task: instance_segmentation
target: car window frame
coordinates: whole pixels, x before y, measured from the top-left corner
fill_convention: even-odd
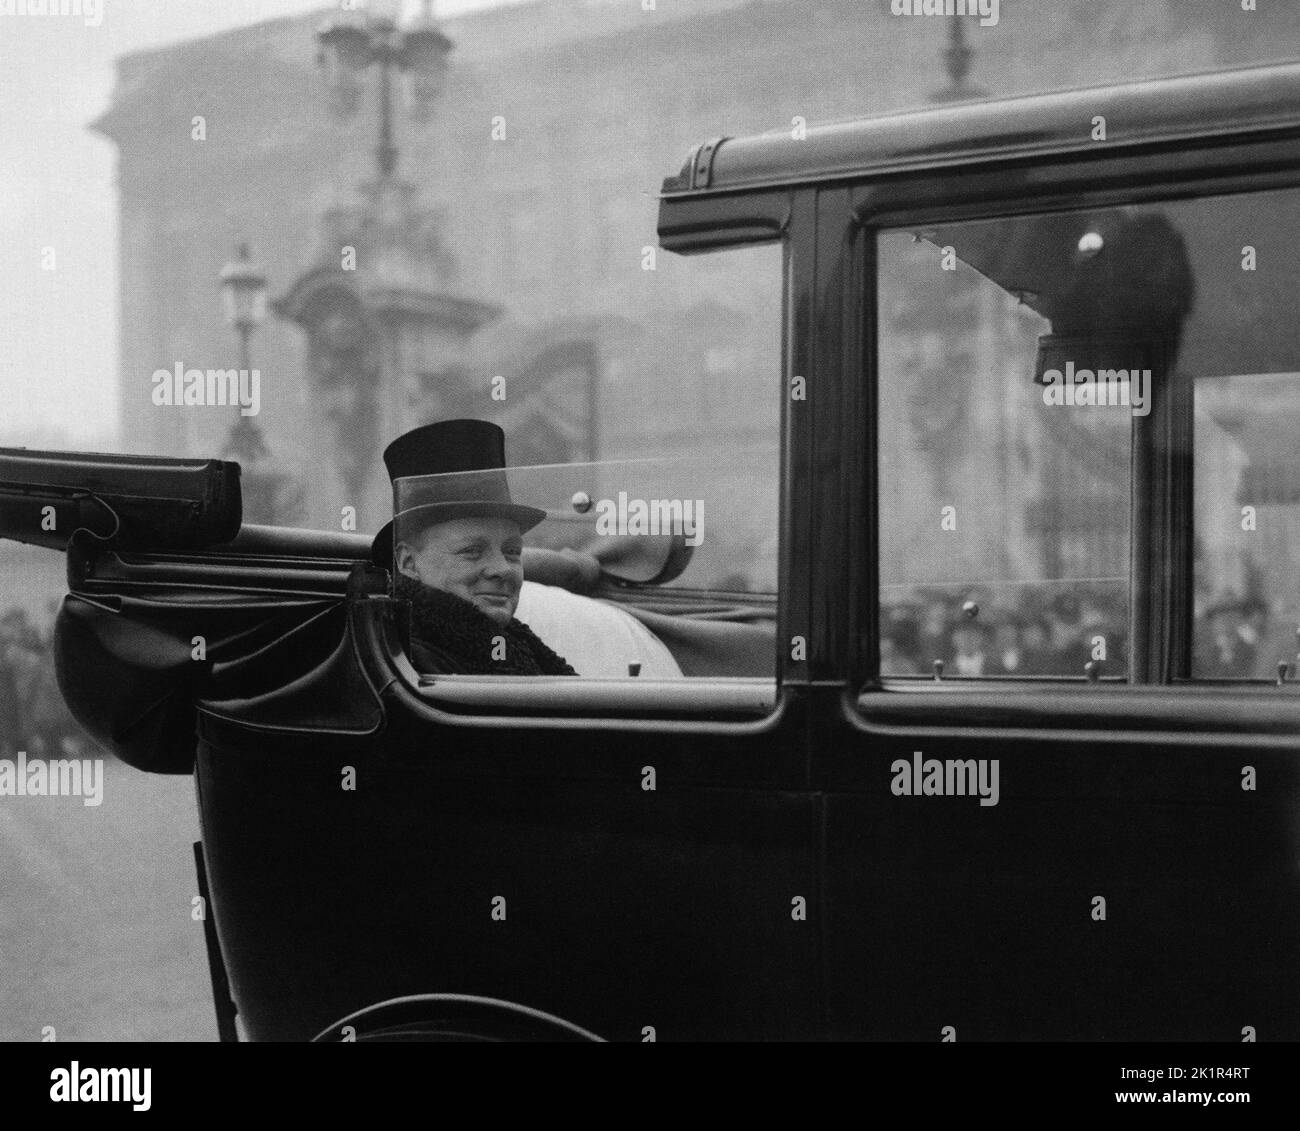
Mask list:
[[[547,703],[540,679],[553,686],[548,677],[513,675],[429,675],[415,670],[400,638],[389,633],[383,639],[389,670],[404,699],[419,713],[440,725],[515,729],[524,727],[670,731],[724,735],[759,735],[779,727],[788,708],[787,650],[781,647],[782,629],[790,614],[793,543],[788,522],[788,405],[783,393],[787,379],[791,311],[790,282],[793,247],[770,192],[752,194],[745,208],[767,219],[750,227],[738,226],[725,210],[709,209],[708,219],[675,249],[686,255],[723,254],[731,250],[778,246],[782,251],[774,284],[780,288],[780,336],[771,395],[780,398],[778,433],[773,442],[778,458],[776,512],[770,517],[778,530],[776,594],[736,594],[738,603],[756,604],[774,595],[776,626],[772,677],[714,676],[683,676],[680,681],[644,680],[637,675],[624,678],[562,677],[571,682],[557,702]],[[667,586],[658,592],[671,602],[687,601],[696,590]],[[637,586],[628,583],[609,596],[617,604],[629,604]]]
[[[1114,697],[1156,689],[1167,694],[1145,699],[1150,714],[1136,713],[1143,726],[1117,726],[1114,736],[1182,735],[1172,716],[1206,691],[1241,692],[1219,681],[1190,678],[1192,609],[1191,515],[1193,507],[1192,399],[1185,396],[1160,426],[1134,424],[1134,439],[1142,439],[1148,464],[1134,479],[1131,498],[1143,504],[1130,510],[1135,550],[1130,561],[1130,636],[1135,652],[1127,679],[1103,679],[1104,690],[1085,680],[1024,676],[991,681],[880,675],[879,525],[876,507],[883,470],[875,420],[864,432],[870,437],[869,552],[856,564],[854,582],[868,598],[869,616],[860,616],[848,665],[844,715],[855,728],[878,733],[933,733],[935,729],[1023,729],[1028,733],[1054,732],[1053,692],[1090,696],[1099,710]],[[872,414],[879,413],[877,238],[881,231],[1014,217],[1300,189],[1300,136],[1254,139],[1228,138],[1180,151],[1171,140],[1135,147],[1123,155],[1063,153],[1052,161],[990,161],[959,172],[948,166],[858,184],[853,195],[854,230],[846,240],[861,268],[857,295],[864,324],[859,373]],[[1281,710],[1280,718],[1260,718],[1260,737],[1279,728],[1300,733],[1300,705],[1293,703],[1295,690],[1252,680],[1245,685]],[[1187,516],[1177,535],[1186,547],[1182,556],[1160,557],[1157,534],[1179,515]],[[957,715],[984,700],[1000,705],[975,723],[947,717],[947,701],[966,704]],[[1175,480],[1179,498],[1161,523],[1153,527],[1149,516],[1160,513],[1164,480]],[[1156,593],[1152,584],[1162,573],[1174,584]],[[1180,434],[1187,439],[1178,458]]]

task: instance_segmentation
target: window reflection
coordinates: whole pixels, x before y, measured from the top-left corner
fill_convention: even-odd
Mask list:
[[[1190,447],[1194,469],[1190,667],[1194,678],[1274,679],[1282,663],[1294,678],[1300,594],[1292,566],[1300,551],[1300,336],[1294,309],[1300,273],[1287,236],[1300,226],[1300,192],[1285,191],[974,222],[879,235],[882,673],[931,674],[936,659],[949,675],[1082,675],[1101,656],[1106,676],[1127,672],[1133,436],[1159,396],[1195,406],[1185,425],[1179,408],[1169,436],[1175,455]]]

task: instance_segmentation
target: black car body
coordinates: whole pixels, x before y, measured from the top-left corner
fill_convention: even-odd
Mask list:
[[[1300,182],[1300,66],[1290,65],[920,112],[702,145],[663,187],[660,244],[684,255],[780,241],[786,269],[782,401],[778,593],[766,600],[605,574],[587,596],[652,614],[690,679],[420,678],[404,655],[404,615],[363,537],[240,527],[232,465],[194,461],[161,487],[155,465],[0,452],[5,535],[34,542],[41,506],[58,507],[70,587],[56,629],[61,686],[76,716],[98,739],[141,770],[195,775],[221,967],[249,1038],[307,1040],[376,1003],[432,994],[400,1009],[414,1030],[515,1036],[518,1005],[607,1039],[1280,1040],[1300,1037],[1300,708],[1293,685],[1198,674],[1190,376],[1177,351],[1233,333],[1243,373],[1300,375],[1294,308],[1215,326],[1214,281],[1198,271],[1201,325],[1187,329],[1185,302],[1142,307],[1142,269],[1157,269],[1188,234],[1123,247],[1153,214],[1206,201],[1281,201],[1246,233],[1264,256],[1286,255]],[[892,476],[882,411],[881,239],[898,232],[958,260],[1047,319],[1081,359],[1121,346],[1155,373],[1151,412],[1133,418],[1128,455],[1122,662],[1016,676],[882,670],[882,496]],[[1100,242],[1112,266],[1101,291],[1083,285]],[[392,1021],[392,1010],[360,1015],[361,1036]],[[1043,384],[1053,343],[1023,380]],[[460,1015],[455,1001],[491,999]],[[980,579],[949,587],[957,601]]]

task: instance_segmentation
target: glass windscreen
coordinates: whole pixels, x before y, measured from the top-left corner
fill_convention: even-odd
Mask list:
[[[547,465],[401,478],[394,483],[393,594],[411,603],[410,659],[423,675],[537,675],[674,680],[689,676],[774,679],[777,558],[776,450],[721,452],[717,456]]]
[[[704,591],[713,595],[775,595],[777,570],[776,450],[723,452],[714,457],[647,459],[539,466],[402,478],[394,481],[394,547],[416,548],[442,533],[455,533],[493,521],[518,528],[519,546],[571,555],[595,565],[606,583]],[[410,559],[397,552],[396,565]]]

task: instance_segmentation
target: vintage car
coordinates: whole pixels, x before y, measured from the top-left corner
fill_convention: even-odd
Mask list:
[[[527,619],[579,668],[579,677],[420,674],[407,656],[407,613],[366,536],[240,525],[239,467],[228,462],[0,451],[0,533],[67,553],[68,588],[55,635],[61,688],[84,728],[141,771],[195,775],[214,988],[221,1035],[259,1040],[478,1039],[1296,1040],[1300,1035],[1300,726],[1295,633],[1300,620],[1300,317],[1300,65],[1282,65],[998,102],[981,102],[699,145],[662,188],[660,246],[683,256],[776,246],[784,295],[779,354],[752,392],[780,422],[753,450],[510,470],[514,495],[548,512],[525,548]],[[656,530],[636,500],[701,501],[704,530],[662,505]],[[756,506],[745,488],[770,471],[771,507]]]

